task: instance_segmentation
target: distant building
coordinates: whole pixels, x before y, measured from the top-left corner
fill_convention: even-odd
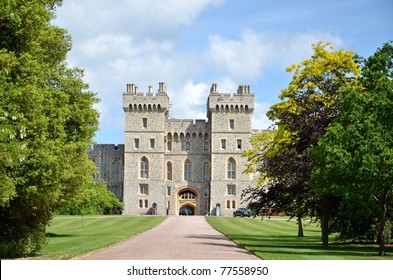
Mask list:
[[[177,215],[181,214],[194,215],[216,214],[230,216],[236,208],[245,207],[241,202],[241,194],[244,189],[256,185],[256,175],[243,173],[247,159],[241,156],[244,149],[251,147],[248,140],[252,133],[252,116],[254,109],[254,97],[249,86],[239,86],[236,94],[218,93],[217,84],[212,85],[207,102],[207,121],[203,120],[169,119],[169,100],[164,83],[160,83],[158,92],[154,94],[151,86],[147,93],[140,93],[134,84],[127,84],[127,92],[123,93],[123,109],[125,113],[125,145],[95,145],[89,153],[89,157],[95,162],[99,170],[96,178],[107,181],[111,190],[124,202],[123,214],[130,215],[153,214],[164,214]]]

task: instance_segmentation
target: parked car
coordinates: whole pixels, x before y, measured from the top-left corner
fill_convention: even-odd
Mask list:
[[[237,217],[238,216],[243,217],[247,216],[245,217],[250,217],[252,212],[250,209],[246,208],[238,208],[237,210],[233,212],[233,217]]]

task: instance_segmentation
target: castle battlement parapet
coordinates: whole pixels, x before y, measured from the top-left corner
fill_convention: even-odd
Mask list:
[[[139,88],[134,84],[127,84],[127,91],[123,95],[123,108],[124,112],[162,112],[166,113],[169,109],[169,98],[166,92],[166,87],[165,83],[159,83],[159,88],[157,93],[153,93],[153,87],[149,85],[148,92],[138,92]]]

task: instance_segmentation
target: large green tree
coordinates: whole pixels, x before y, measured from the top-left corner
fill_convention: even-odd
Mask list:
[[[393,203],[393,44],[386,43],[372,56],[362,62],[361,82],[362,87],[355,90],[350,90],[344,94],[339,105],[341,113],[329,127],[325,135],[313,150],[314,165],[310,184],[315,191],[321,194],[341,196],[345,202],[356,205],[356,212],[366,212],[372,209],[374,213],[367,213],[373,217],[378,216],[378,227],[379,255],[385,255],[385,237],[387,233],[387,220],[392,218],[388,213],[392,211]]]
[[[98,125],[98,112],[92,107],[98,100],[83,81],[83,71],[76,68],[70,69],[65,62],[67,52],[71,49],[71,38],[64,29],[52,25],[51,21],[54,17],[56,8],[63,1],[53,0],[28,0],[4,1],[0,1],[0,224],[0,258],[6,258],[27,255],[38,251],[45,242],[45,229],[54,212],[66,205],[70,199],[78,195],[80,186],[92,180],[94,165],[87,157],[87,151]]]

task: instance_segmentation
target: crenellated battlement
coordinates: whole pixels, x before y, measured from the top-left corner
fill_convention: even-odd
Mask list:
[[[254,109],[254,95],[251,91],[251,87],[248,85],[239,85],[238,89],[236,93],[219,93],[217,84],[213,83],[211,87],[209,96],[207,104],[208,110],[208,117],[212,112],[217,113],[252,113]]]
[[[166,84],[160,81],[158,90],[155,94],[153,91],[153,87],[149,86],[147,92],[139,92],[139,88],[134,84],[127,84],[127,91],[123,95],[123,108],[124,112],[167,112],[169,109],[169,98],[166,92]]]

